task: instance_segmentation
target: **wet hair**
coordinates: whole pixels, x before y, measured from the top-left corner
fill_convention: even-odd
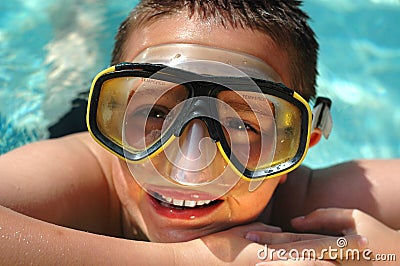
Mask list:
[[[169,17],[182,12],[188,12],[188,18],[193,16],[228,27],[258,30],[270,36],[277,45],[285,48],[290,62],[289,68],[291,79],[290,87],[298,92],[308,100],[315,96],[317,69],[318,44],[314,33],[308,23],[309,17],[301,8],[301,1],[295,0],[142,0],[121,25],[115,38],[115,44],[111,64],[120,63],[123,57],[124,45],[130,33],[136,28],[148,25],[164,17]]]

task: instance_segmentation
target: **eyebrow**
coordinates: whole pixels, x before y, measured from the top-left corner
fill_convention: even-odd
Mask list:
[[[238,110],[250,113],[254,113],[265,116],[271,116],[271,111],[269,110],[272,110],[273,118],[275,115],[275,110],[274,105],[270,102],[268,102],[270,107],[267,112],[266,107],[265,109],[259,108],[252,108],[249,104],[240,102],[230,101],[225,101],[226,105],[227,104],[235,110]]]
[[[151,93],[153,90],[149,88],[150,89],[140,90],[138,93],[135,89],[131,89],[128,95],[127,102],[128,103],[129,103],[133,95],[137,92],[137,94],[139,97],[154,96],[154,93]]]

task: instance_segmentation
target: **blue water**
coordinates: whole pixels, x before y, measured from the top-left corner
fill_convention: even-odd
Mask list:
[[[113,42],[113,37],[120,23],[138,1],[117,1],[97,0],[10,1],[0,0],[0,154],[27,143],[49,137],[47,128],[65,114],[71,106],[71,101],[82,91],[87,91],[91,80],[97,72],[108,65]],[[400,88],[400,29],[400,0],[306,0],[304,5],[305,9],[313,19],[312,25],[317,34],[321,46],[319,70],[319,94],[329,96],[333,101],[333,110],[334,128],[329,140],[322,140],[318,146],[310,150],[305,163],[314,167],[324,166],[356,158],[381,158],[400,157]]]
[[[356,158],[381,158],[400,157],[400,31],[398,27],[400,23],[400,0],[337,0],[333,1],[325,0],[309,0],[305,2],[305,8],[313,19],[312,26],[316,32],[321,46],[319,69],[320,73],[318,90],[320,94],[329,96],[333,101],[333,110],[334,128],[331,136],[328,141],[323,141],[309,152],[306,163],[312,166],[323,166]]]

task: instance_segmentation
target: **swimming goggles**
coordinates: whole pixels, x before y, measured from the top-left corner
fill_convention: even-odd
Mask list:
[[[199,74],[197,69],[223,69],[225,64],[213,62],[211,67],[203,62],[196,61],[193,68],[186,64],[186,69],[196,69],[197,73],[180,68],[167,66],[163,64],[143,63],[124,63],[113,66],[99,73],[93,82],[90,92],[87,117],[88,128],[94,139],[111,152],[133,164],[140,164],[163,153],[175,165],[180,162],[186,172],[200,171],[213,163],[216,150],[222,155],[226,163],[239,176],[247,180],[272,178],[290,171],[299,166],[307,152],[312,124],[312,115],[309,105],[299,94],[280,83],[242,75],[219,75]],[[321,117],[329,114],[330,101],[325,98],[318,98],[319,105],[318,117],[314,117],[314,126],[319,128],[326,119]],[[167,152],[172,143],[177,143],[178,149]],[[198,148],[204,138],[208,140],[203,149]],[[198,183],[181,180],[181,184],[192,185]],[[211,146],[218,147],[215,151]],[[192,149],[187,143],[192,143]]]

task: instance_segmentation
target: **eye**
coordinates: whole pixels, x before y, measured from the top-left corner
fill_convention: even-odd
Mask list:
[[[164,110],[160,109],[162,108],[154,107],[156,108],[152,108],[148,113],[148,117],[151,118],[161,119],[165,119],[168,113]]]
[[[256,128],[242,120],[238,119],[227,119],[229,120],[225,123],[227,127],[228,127],[235,130],[242,131],[250,131],[259,134],[259,130],[256,129]]]
[[[143,118],[144,119],[165,119],[167,116],[169,112],[170,111],[166,108],[161,106],[157,106],[153,105],[154,106],[144,106],[134,111],[130,112],[129,116],[139,116]]]

